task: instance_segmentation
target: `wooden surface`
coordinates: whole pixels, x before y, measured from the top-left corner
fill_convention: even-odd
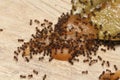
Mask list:
[[[46,74],[47,74],[47,76],[46,80],[98,80],[98,77],[102,71],[106,69],[108,67],[101,67],[101,62],[99,62],[90,67],[86,64],[82,62],[83,58],[83,57],[80,56],[80,62],[75,62],[73,66],[72,66],[67,62],[62,61],[54,60],[50,63],[49,63],[47,58],[41,62],[39,62],[37,58],[35,58],[39,56],[35,56],[34,59],[27,63],[19,56],[19,61],[17,62],[16,63],[13,59],[13,53],[16,48],[22,44],[20,43],[18,43],[17,40],[18,38],[22,38],[26,40],[24,41],[28,41],[30,38],[32,33],[35,33],[35,27],[38,25],[34,24],[33,26],[29,26],[29,20],[32,19],[37,19],[41,21],[43,21],[43,19],[47,19],[56,23],[58,17],[62,12],[66,12],[70,10],[71,8],[70,0],[0,0],[0,28],[4,29],[3,30],[3,32],[0,32],[0,76],[0,80],[21,80],[19,76],[20,74],[24,74],[26,75],[32,73],[33,68],[34,69],[39,71],[39,72],[38,76],[34,75],[35,76],[31,79],[29,80],[42,80],[43,75]],[[117,65],[120,70],[120,46],[117,46],[115,51],[110,50],[105,53],[100,51],[98,51],[98,54],[102,56],[104,60],[106,60],[110,61],[112,67],[113,63],[114,64],[118,64]],[[84,70],[89,70],[88,75],[85,75],[81,74],[81,70],[82,72]],[[115,71],[113,67],[108,68],[113,70],[111,71]],[[24,80],[28,80],[28,77],[27,79]]]

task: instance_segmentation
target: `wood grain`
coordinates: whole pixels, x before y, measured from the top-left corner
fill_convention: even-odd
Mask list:
[[[17,39],[21,38],[26,40],[27,41],[30,39],[31,35],[31,34],[35,33],[35,27],[39,25],[33,24],[33,26],[29,26],[29,20],[32,19],[37,19],[41,21],[43,21],[43,19],[47,19],[55,23],[57,22],[57,18],[59,17],[62,12],[66,12],[70,10],[71,8],[70,0],[0,0],[0,28],[4,29],[3,30],[3,32],[0,32],[0,38],[1,36],[0,43],[0,80],[21,80],[19,76],[20,74],[24,74],[26,75],[32,73],[32,70],[35,69],[39,72],[38,76],[34,75],[32,79],[29,80],[42,80],[42,76],[43,78],[44,74],[47,74],[46,80],[98,80],[98,77],[101,72],[107,68],[108,67],[101,67],[101,62],[99,62],[96,64],[90,67],[86,64],[82,62],[83,58],[82,56],[78,57],[80,58],[80,62],[75,62],[73,66],[72,66],[67,62],[62,61],[54,60],[50,63],[49,64],[47,56],[46,59],[41,62],[39,62],[37,58],[39,56],[34,56],[34,59],[27,63],[19,56],[19,61],[17,62],[16,63],[13,59],[13,53],[16,48],[21,45],[21,44],[17,42]],[[117,65],[120,70],[120,46],[117,46],[115,51],[110,50],[105,53],[104,52],[98,51],[99,56],[100,55],[106,60],[110,61],[111,65],[111,66],[115,64]],[[84,70],[89,70],[88,75],[86,75],[80,74],[82,73],[80,72]],[[112,69],[114,72],[114,68],[113,67],[109,68]],[[28,80],[28,77],[27,79],[24,80]]]

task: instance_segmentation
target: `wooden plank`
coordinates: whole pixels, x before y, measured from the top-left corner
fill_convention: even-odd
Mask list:
[[[31,26],[29,26],[29,20],[32,19],[37,19],[41,21],[44,19],[47,19],[56,23],[57,21],[58,15],[59,17],[62,12],[66,12],[70,10],[71,9],[70,0],[25,0],[1,0],[0,3],[0,28],[4,29],[3,30],[0,34],[1,39],[0,40],[0,80],[21,80],[19,76],[21,74],[26,74],[24,75],[31,74],[33,69],[35,69],[39,72],[38,76],[34,75],[33,74],[33,78],[29,80],[42,80],[42,76],[43,78],[44,74],[47,74],[46,80],[98,80],[98,77],[101,72],[107,68],[105,67],[101,67],[100,63],[98,63],[90,67],[82,62],[83,57],[78,57],[80,58],[80,62],[75,62],[75,63],[72,67],[68,62],[53,60],[50,64],[47,59],[42,62],[39,62],[37,59],[38,56],[35,56],[33,60],[30,61],[30,63],[26,63],[19,55],[19,61],[17,64],[13,59],[13,51],[16,50],[17,47],[21,45],[21,44],[16,41],[19,39],[25,39],[25,41],[28,41],[33,33],[35,33],[35,27],[39,25],[34,24]],[[120,70],[120,57],[119,59],[120,53],[119,55],[120,50],[120,46],[116,46],[116,51],[107,51],[107,53],[104,53],[100,51],[98,51],[98,54],[102,56],[105,60],[109,60],[111,64],[112,65],[117,64],[117,65]],[[80,71],[86,70],[90,71],[88,75],[82,75]],[[109,68],[112,69],[114,72],[114,68]]]

